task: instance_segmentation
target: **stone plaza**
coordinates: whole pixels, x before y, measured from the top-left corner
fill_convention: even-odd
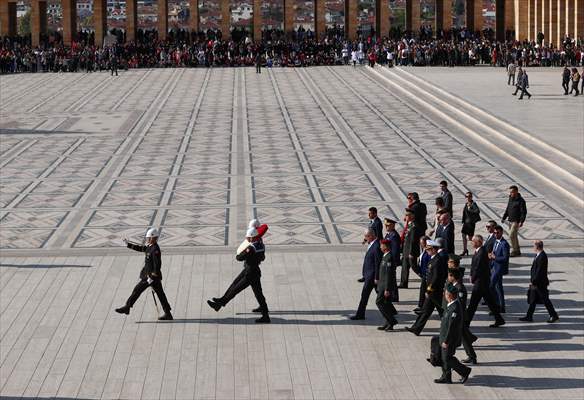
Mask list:
[[[489,67],[457,68],[314,67],[265,70],[260,74],[249,68],[123,70],[117,78],[108,73],[12,75],[0,77],[0,394],[1,398],[329,399],[580,399],[584,397],[584,212],[584,138],[584,97],[562,96],[559,69],[530,69],[532,99],[519,101],[507,84],[504,70]],[[362,287],[358,284],[365,247],[361,245],[369,206],[377,206],[380,216],[402,221],[408,192],[417,191],[432,217],[440,180],[447,180],[454,196],[457,253],[461,251],[460,226],[465,191],[472,191],[482,212],[477,231],[483,234],[485,220],[501,221],[510,185],[517,184],[527,202],[528,218],[519,234],[524,256],[511,259],[510,274],[504,278],[508,305],[505,326],[493,330],[487,307],[481,306],[472,324],[478,361],[467,384],[435,385],[441,371],[427,363],[431,336],[436,334],[440,322],[435,314],[419,338],[402,329],[414,321],[420,279],[401,291],[395,332],[377,331],[381,318],[371,298],[365,322],[346,318],[355,312]],[[248,289],[218,314],[205,301],[222,293],[242,266],[233,257],[251,217],[268,224],[266,261],[262,265],[262,283],[272,317],[271,325],[254,325],[255,297]],[[173,308],[174,321],[160,322],[150,291],[144,293],[127,318],[112,311],[123,304],[137,280],[144,256],[123,247],[122,236],[140,242],[149,226],[160,227],[165,291]],[[543,239],[550,258],[550,296],[561,318],[549,325],[544,307],[538,307],[533,324],[517,321],[527,310],[526,296],[535,239]],[[461,264],[470,270],[469,256]]]

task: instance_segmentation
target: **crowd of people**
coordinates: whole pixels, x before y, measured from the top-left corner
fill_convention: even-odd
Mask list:
[[[123,31],[113,31],[107,36],[103,46],[93,45],[93,34],[79,32],[77,41],[70,46],[63,46],[58,36],[52,42],[46,41],[40,47],[31,47],[29,38],[0,38],[0,73],[37,72],[67,72],[109,70],[113,61],[121,68],[252,66],[260,59],[261,64],[270,67],[302,67],[315,65],[374,64],[426,66],[469,66],[481,64],[505,67],[511,63],[526,66],[578,66],[584,64],[584,50],[582,42],[566,37],[559,46],[550,46],[541,42],[495,41],[491,31],[474,33],[464,29],[456,29],[434,33],[429,27],[422,27],[417,35],[393,29],[387,37],[379,38],[373,31],[360,33],[360,39],[354,41],[346,40],[342,29],[336,26],[328,29],[324,39],[317,41],[314,32],[301,28],[287,35],[281,30],[266,30],[262,32],[262,39],[254,42],[245,30],[230,31],[230,39],[224,38],[220,31],[214,30],[195,33],[184,31],[172,31],[165,40],[159,40],[156,31],[139,31],[135,42],[126,42]]]
[[[435,383],[452,383],[452,368],[461,376],[463,384],[468,378],[472,369],[467,365],[477,365],[477,355],[472,344],[478,339],[469,328],[482,299],[495,320],[489,327],[496,328],[506,324],[502,315],[506,312],[503,279],[509,272],[509,258],[522,256],[517,234],[525,221],[527,214],[526,204],[516,185],[510,186],[508,203],[500,222],[508,221],[510,225],[509,231],[510,243],[504,238],[504,227],[492,219],[487,222],[484,236],[477,231],[476,226],[481,219],[480,209],[470,191],[465,194],[466,202],[461,213],[462,221],[461,233],[463,248],[459,255],[455,251],[455,225],[453,219],[453,198],[446,181],[441,181],[439,194],[435,201],[436,207],[433,226],[427,224],[427,208],[415,192],[407,194],[408,205],[405,210],[404,227],[400,234],[396,229],[396,221],[390,218],[380,219],[374,206],[368,209],[370,224],[365,232],[363,243],[367,245],[362,268],[362,277],[358,280],[364,284],[356,314],[350,317],[353,321],[365,319],[365,312],[369,298],[374,289],[377,293],[376,304],[385,323],[377,329],[390,332],[398,322],[396,309],[393,303],[399,301],[399,289],[408,289],[410,269],[420,277],[419,295],[417,307],[412,311],[418,316],[412,326],[404,329],[419,336],[435,309],[441,320],[440,335],[432,338],[429,362],[442,368],[442,375]],[[548,323],[555,323],[559,317],[549,298],[547,273],[548,259],[541,240],[535,240],[533,249],[535,254],[531,270],[528,295],[529,308],[521,321],[532,322],[536,304],[544,304],[549,314]],[[461,266],[461,258],[469,255],[469,241],[472,245],[471,265],[468,281],[472,286],[470,296],[464,284],[465,268]],[[468,357],[460,363],[454,355],[461,344]],[[401,267],[399,283],[396,270]]]

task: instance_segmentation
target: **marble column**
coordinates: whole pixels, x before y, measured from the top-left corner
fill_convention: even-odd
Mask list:
[[[345,0],[345,34],[348,39],[353,40],[357,39],[358,19],[358,15],[357,11],[358,7],[358,0]]]
[[[261,40],[262,36],[262,10],[261,8],[262,4],[262,0],[253,0],[253,40]]]
[[[198,32],[199,30],[199,0],[189,0],[189,28],[191,32]]]
[[[326,20],[325,16],[326,10],[326,5],[325,0],[314,0],[314,15],[315,31],[317,40],[320,40],[324,38],[326,34]]]
[[[107,0],[93,0],[93,10],[94,36],[94,44],[97,46],[103,46],[103,41],[107,33]]]
[[[584,0],[575,0],[575,37],[584,39]],[[580,79],[584,79],[584,76],[583,78]]]
[[[514,3],[515,30],[515,39],[521,41],[527,39],[528,35],[528,8],[529,0],[515,0]]]
[[[389,32],[389,0],[376,0],[376,31],[377,36],[382,37],[388,36]]]
[[[550,0],[541,0],[541,12],[542,16],[541,21],[542,23],[540,31],[544,34],[544,39],[543,43],[546,45],[549,43],[551,38],[549,33],[550,17],[550,8],[549,6]]]
[[[293,0],[284,0],[284,30],[285,34],[288,34],[294,30],[295,15],[294,2]]]
[[[504,27],[505,31],[514,31],[515,29],[515,17],[514,0],[504,0],[504,7],[505,11],[504,22]]]
[[[557,0],[558,21],[557,26],[557,46],[560,46],[564,39],[566,32],[566,21],[567,17],[566,12],[566,0]]]
[[[76,0],[61,0],[62,9],[63,43],[69,47],[75,39],[77,31],[77,23],[76,4]]]
[[[230,37],[231,15],[230,10],[230,5],[231,5],[229,0],[220,0],[220,9],[221,17],[220,28],[222,35],[223,40],[228,40]]]
[[[15,1],[0,0],[0,36],[17,36],[17,10]]]
[[[47,31],[47,2],[43,0],[33,0],[31,3],[31,38],[32,46],[35,47],[40,44],[40,39],[41,35],[46,35]]]
[[[452,0],[435,0],[436,7],[435,16],[435,24],[436,30],[441,30],[447,31],[452,28]]]
[[[466,0],[466,24],[468,29],[474,32],[483,30],[482,2],[482,0]]]
[[[126,41],[128,42],[135,41],[137,36],[138,19],[137,18],[137,0],[126,0]]]
[[[406,0],[406,30],[414,32],[415,34],[419,33],[420,23],[420,0]]]
[[[569,38],[574,38],[575,36],[575,0],[566,0],[566,16],[567,14],[566,23],[566,33],[571,37]]]
[[[158,2],[157,22],[158,38],[161,40],[165,40],[167,36],[168,30],[168,0],[157,0]]]

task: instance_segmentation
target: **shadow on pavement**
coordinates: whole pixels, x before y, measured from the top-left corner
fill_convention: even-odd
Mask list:
[[[466,382],[465,386],[482,386],[494,388],[513,388],[519,390],[532,390],[555,389],[565,389],[584,388],[584,380],[572,378],[553,378],[549,377],[543,378],[532,378],[514,377],[498,375],[471,375],[470,379]],[[561,393],[556,393],[557,398],[561,398]]]

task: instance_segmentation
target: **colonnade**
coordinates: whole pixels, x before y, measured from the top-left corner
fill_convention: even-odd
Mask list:
[[[514,31],[516,40],[537,40],[539,32],[544,33],[544,42],[558,44],[567,34],[571,37],[584,37],[584,0],[496,0],[496,35],[498,40],[505,40],[505,31]],[[38,45],[40,36],[47,33],[47,0],[32,0],[31,27],[33,45]],[[0,0],[0,36],[16,36],[16,0]],[[76,0],[62,0],[63,40],[65,44],[69,44],[74,40],[76,31]],[[102,43],[107,31],[107,0],[93,0],[93,18],[96,43]],[[466,0],[465,5],[466,27],[474,31],[483,29],[482,0]],[[358,30],[358,0],[345,0],[345,30],[347,38],[356,39]],[[452,0],[436,0],[435,28],[447,30],[452,28]],[[138,25],[137,0],[126,0],[126,40],[131,41],[135,39]],[[376,0],[376,31],[384,35],[390,30],[389,0]],[[417,30],[420,25],[420,0],[406,0],[406,30]],[[314,0],[314,22],[317,38],[322,38],[326,29],[325,17],[326,9],[325,0]],[[157,26],[159,38],[165,39],[168,31],[168,0],[157,0],[158,8]],[[253,4],[253,39],[261,39],[262,19],[261,6],[263,0],[250,0]],[[231,0],[218,0],[220,4],[221,21],[220,28],[223,33],[229,32],[231,21]],[[294,2],[290,0],[283,0],[284,14],[284,30],[288,32],[294,29],[295,15]],[[190,15],[189,26],[190,31],[199,31],[199,0],[189,0]]]

